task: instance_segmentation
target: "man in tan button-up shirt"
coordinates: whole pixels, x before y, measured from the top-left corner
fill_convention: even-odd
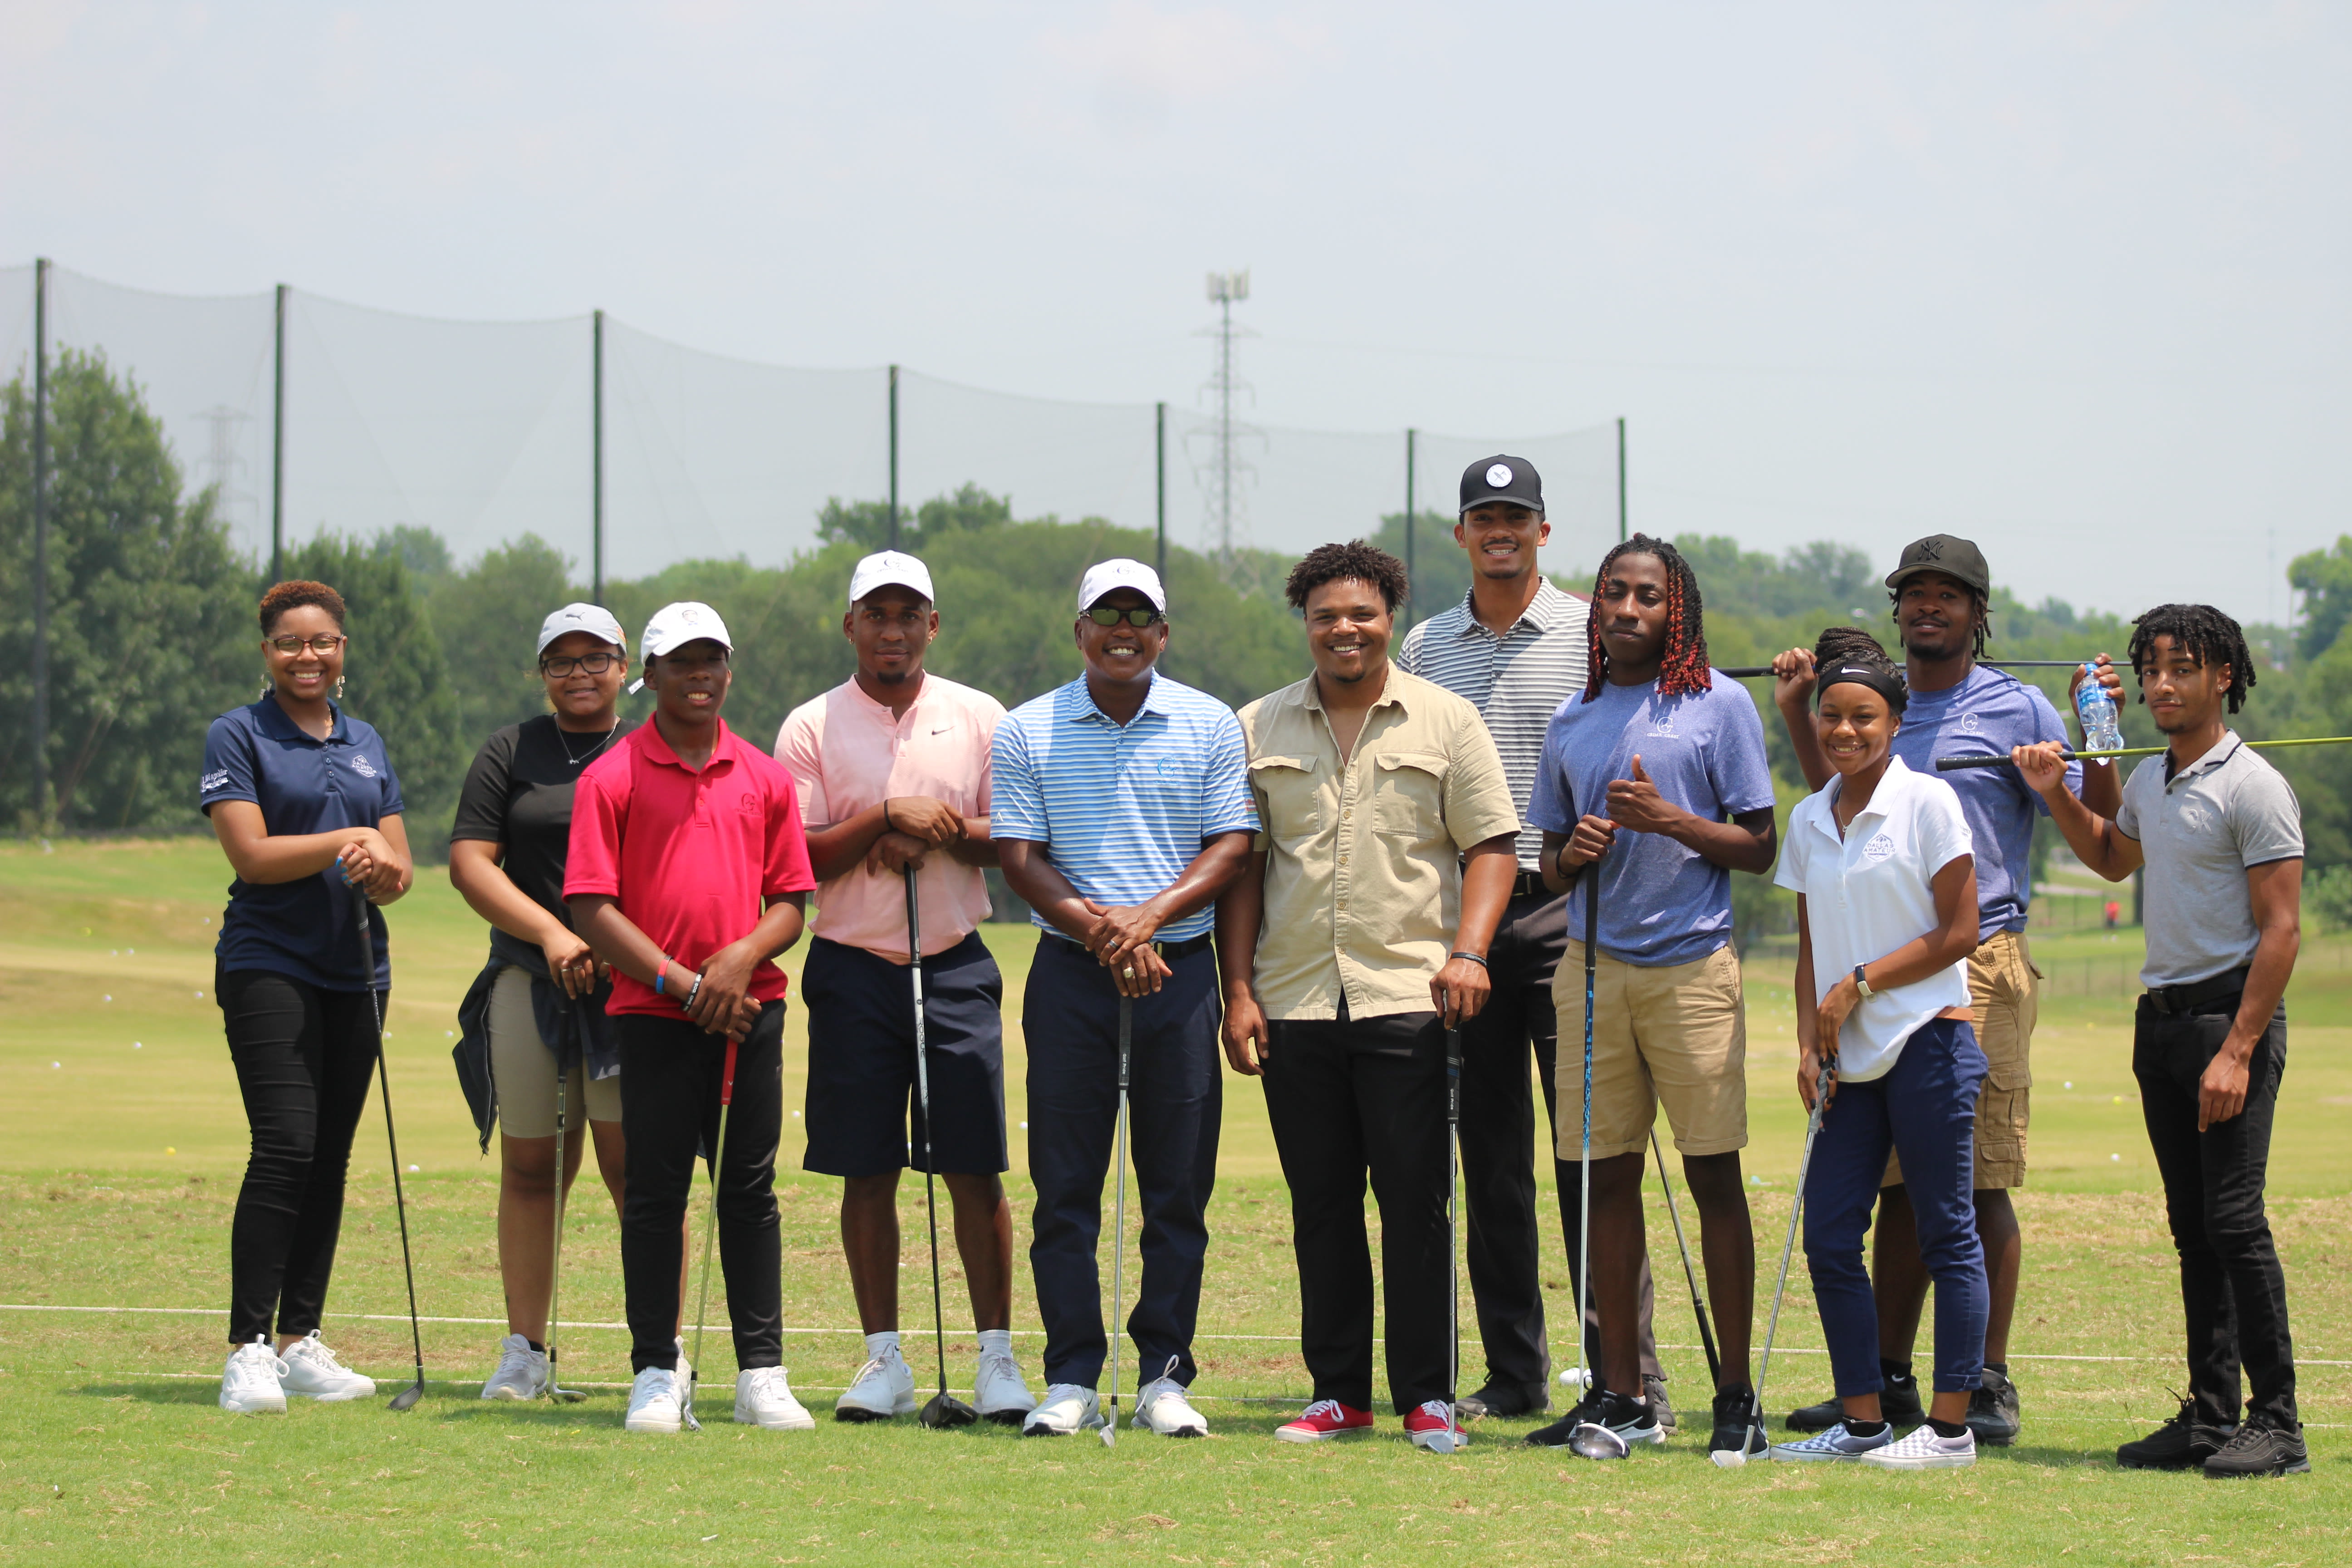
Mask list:
[[[1315,673],[1242,710],[1261,828],[1251,867],[1219,902],[1218,942],[1225,987],[1224,1048],[1236,1071],[1263,1076],[1269,1114],[1293,1202],[1296,1252],[1302,1278],[1302,1349],[1315,1384],[1313,1404],[1277,1436],[1305,1443],[1370,1427],[1373,1287],[1361,1200],[1367,1171],[1381,1213],[1388,1371],[1393,1405],[1414,1443],[1443,1447],[1451,1441],[1454,1371],[1447,1308],[1445,1031],[1478,1011],[1490,993],[1483,957],[1512,889],[1518,817],[1496,745],[1472,703],[1390,665],[1387,652],[1406,578],[1396,558],[1360,542],[1320,546],[1292,571],[1286,595],[1306,617]]]

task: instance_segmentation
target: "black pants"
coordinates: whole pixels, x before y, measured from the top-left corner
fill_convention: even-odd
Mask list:
[[[1444,1108],[1444,1027],[1439,1014],[1423,1012],[1366,1018],[1276,1022],[1263,1082],[1272,1127],[1293,1205],[1295,1252],[1300,1278],[1303,1355],[1313,1381],[1313,1396],[1367,1410],[1371,1405],[1374,1294],[1363,1202],[1367,1171],[1381,1216],[1386,1360],[1391,1399],[1397,1414],[1454,1396],[1447,1312],[1452,1284],[1444,1213],[1450,1180]]]
[[[1042,934],[1024,998],[1030,1167],[1035,1190],[1031,1264],[1047,1342],[1042,1370],[1047,1382],[1097,1387],[1108,1350],[1098,1246],[1115,1140],[1118,998],[1108,970],[1083,948],[1056,935]],[[1136,1351],[1135,1384],[1170,1375],[1189,1387],[1198,1373],[1192,1352],[1208,1236],[1204,1213],[1213,1193],[1223,1108],[1215,954],[1206,948],[1170,961],[1172,972],[1160,992],[1132,1004],[1129,1129],[1137,1202],[1142,1216],[1139,1272],[1129,1275],[1134,1300],[1125,1328]]]
[[[1531,1045],[1544,1099],[1547,1148],[1553,1159],[1569,1264],[1569,1287],[1573,1293],[1580,1199],[1577,1162],[1559,1160],[1552,1131],[1556,1127],[1556,1016],[1551,993],[1553,974],[1566,947],[1567,900],[1534,893],[1510,902],[1487,953],[1493,989],[1487,1005],[1461,1030],[1464,1062],[1461,1117],[1469,1280],[1490,1383],[1506,1385],[1547,1386],[1549,1373],[1546,1318],[1539,1277],[1541,1249],[1533,1166],[1537,1144],[1528,1064]],[[1653,1288],[1645,1256],[1640,1283],[1640,1352],[1643,1373],[1661,1375],[1651,1325]],[[1584,1365],[1601,1364],[1597,1307],[1586,1316]]]
[[[698,1160],[718,1148],[726,1041],[685,1020],[622,1014],[613,1019],[621,1050],[626,1181],[621,1242],[632,1371],[676,1367],[681,1231]],[[768,1002],[739,1051],[721,1163],[717,1171],[718,1246],[738,1366],[744,1370],[781,1364],[781,1257],[773,1175],[782,1119],[781,1043],[784,1002]]]
[[[2285,1284],[2263,1205],[2267,1158],[2285,1054],[2286,1019],[2281,1005],[2250,1058],[2247,1099],[2241,1115],[2198,1131],[2200,1078],[2229,1032],[2241,998],[2231,994],[2189,1015],[2167,1016],[2143,998],[2137,1012],[2133,1064],[2150,1142],[2164,1183],[2168,1221],[2179,1259],[2189,1382],[2199,1420],[2233,1425],[2238,1419],[2241,1364],[2252,1387],[2246,1414],[2292,1430],[2298,1422]]]
[[[339,1235],[352,1141],[367,1099],[377,1054],[376,1016],[370,993],[326,990],[271,971],[216,972],[215,988],[250,1130],[250,1152],[233,1221],[229,1343],[241,1345],[269,1335],[274,1311],[280,1334],[306,1334],[319,1329]]]

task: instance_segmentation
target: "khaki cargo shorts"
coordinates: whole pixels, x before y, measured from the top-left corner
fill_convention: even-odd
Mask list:
[[[2023,933],[2000,932],[1983,942],[1969,958],[1968,973],[1977,1038],[1990,1066],[1978,1104],[1975,1129],[1973,1188],[1979,1190],[2021,1187],[2025,1181],[2031,1083],[2030,1042],[2037,1016],[2039,971],[2032,966]],[[1882,1185],[1902,1183],[1898,1158],[1891,1156]]]
[[[1660,1104],[1664,1106],[1679,1152],[1690,1157],[1735,1152],[1747,1144],[1744,1001],[1738,960],[1728,943],[1706,958],[1677,965],[1644,968],[1600,955],[1595,977],[1591,1156],[1599,1160],[1645,1150]],[[1571,939],[1555,971],[1553,992],[1559,1041],[1556,1067],[1558,1149],[1562,1159],[1577,1159],[1583,1144],[1584,944]]]

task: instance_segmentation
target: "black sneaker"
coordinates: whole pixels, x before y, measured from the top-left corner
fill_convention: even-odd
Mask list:
[[[1972,1393],[1964,1421],[1980,1445],[2011,1446],[2022,1430],[2018,1392],[2005,1373],[1987,1365],[1981,1373],[1981,1386]]]
[[[1914,1426],[1926,1418],[1916,1379],[1905,1368],[1882,1362],[1882,1373],[1885,1383],[1880,1392],[1883,1418],[1899,1426]],[[1791,1412],[1783,1424],[1790,1430],[1801,1432],[1823,1432],[1846,1419],[1843,1401],[1833,1394],[1830,1399]]]
[[[2236,1428],[2202,1422],[2196,1417],[2194,1401],[2184,1401],[2177,1414],[2149,1436],[2121,1446],[2116,1451],[2116,1462],[2121,1468],[2178,1470],[2200,1467],[2232,1440]]]
[[[1549,1390],[1544,1384],[1520,1384],[1490,1380],[1484,1387],[1460,1400],[1455,1407],[1460,1419],[1473,1421],[1490,1415],[1506,1417],[1545,1412],[1549,1406]]]
[[[2251,1418],[2216,1452],[2203,1461],[2203,1472],[2210,1479],[2230,1479],[2307,1472],[2312,1468],[2299,1426],[2292,1431]]]
[[[1675,1417],[1666,1393],[1665,1379],[1663,1375],[1644,1373],[1643,1378],[1644,1392],[1661,1433],[1671,1436],[1676,1429]]]
[[[1743,1384],[1718,1389],[1713,1399],[1713,1428],[1709,1442],[1709,1452],[1737,1452],[1752,1458],[1765,1452],[1769,1443],[1756,1432],[1753,1390]]]
[[[1643,1400],[1596,1388],[1559,1420],[1528,1435],[1524,1440],[1527,1445],[1558,1449],[1570,1447],[1579,1426],[1600,1425],[1613,1432],[1629,1449],[1635,1445],[1664,1443],[1664,1437],[1653,1411]]]

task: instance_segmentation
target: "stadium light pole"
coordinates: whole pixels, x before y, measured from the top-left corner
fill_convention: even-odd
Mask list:
[[[601,605],[604,598],[604,337],[605,313],[599,308],[593,314],[592,386],[592,601]]]
[[[289,287],[282,283],[276,286],[274,310],[271,534],[271,583],[284,581],[283,554],[283,519],[287,346],[287,324]]]
[[[1167,521],[1166,402],[1156,404],[1156,569],[1164,586],[1167,572]]]
[[[34,547],[32,592],[33,603],[31,752],[34,813],[42,829],[49,826],[49,781],[47,762],[49,688],[48,650],[47,371],[47,279],[51,263],[45,258],[37,258],[35,267],[35,374],[32,416],[33,477],[32,496]]]
[[[1621,544],[1628,538],[1626,437],[1626,420],[1622,416],[1616,418],[1618,487],[1618,508]]]
[[[898,440],[899,437],[899,366],[894,363],[888,368],[888,475],[887,547],[895,552],[899,546]]]

